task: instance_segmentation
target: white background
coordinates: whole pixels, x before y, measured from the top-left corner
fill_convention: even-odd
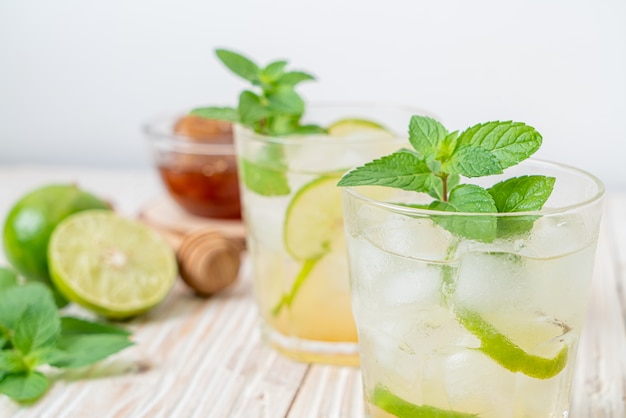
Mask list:
[[[165,110],[189,108],[201,105],[233,105],[244,83],[227,72],[212,54],[217,46],[241,51],[263,64],[275,58],[287,58],[294,69],[304,69],[316,75],[319,81],[305,85],[299,90],[308,101],[349,100],[380,101],[422,106],[439,115],[451,130],[461,129],[478,122],[515,119],[535,126],[544,135],[544,146],[537,156],[580,166],[600,176],[611,189],[626,190],[626,0],[438,0],[426,1],[306,0],[0,0],[0,165],[32,163],[102,166],[148,167],[151,163],[146,143],[139,130],[143,121]]]

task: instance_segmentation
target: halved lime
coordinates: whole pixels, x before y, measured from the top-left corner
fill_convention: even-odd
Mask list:
[[[306,184],[296,192],[287,209],[284,227],[284,241],[287,251],[296,259],[302,261],[316,259],[329,252],[331,243],[339,234],[343,234],[343,219],[341,193],[341,189],[336,185],[340,177],[336,175],[330,175],[317,178]]]
[[[374,121],[358,118],[345,118],[337,121],[328,126],[327,130],[331,136],[341,138],[347,137],[360,132],[377,131],[380,133],[384,133],[391,138],[394,136],[391,131],[382,125]]]
[[[155,232],[139,222],[125,218],[110,211],[96,210],[89,210],[72,215],[61,222],[52,233],[48,247],[48,261],[52,280],[59,290],[69,299],[103,316],[111,318],[124,318],[143,313],[163,300],[171,288],[177,276],[177,266],[174,251],[164,239]]]

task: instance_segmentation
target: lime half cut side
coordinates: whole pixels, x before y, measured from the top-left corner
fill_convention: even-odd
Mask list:
[[[52,280],[60,291],[69,299],[105,317],[121,319],[143,313],[163,300],[173,285],[177,275],[177,266],[174,251],[164,239],[155,232],[139,222],[125,218],[110,211],[90,210],[70,216],[62,221],[52,233],[48,249],[48,259]]]
[[[384,126],[375,121],[359,118],[345,118],[337,121],[329,125],[327,129],[330,136],[341,138],[345,138],[361,133],[370,133],[375,132],[379,134],[383,134],[392,138],[394,136],[392,132]]]
[[[302,261],[316,259],[331,251],[331,243],[336,239],[338,235],[343,234],[343,220],[341,190],[337,185],[340,177],[336,175],[329,175],[317,178],[306,184],[296,192],[287,209],[284,228],[284,242],[287,250],[294,259]]]

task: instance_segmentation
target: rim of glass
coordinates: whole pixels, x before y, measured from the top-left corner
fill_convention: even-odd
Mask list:
[[[326,109],[339,108],[366,109],[370,110],[375,109],[383,109],[386,111],[394,111],[411,115],[415,114],[429,116],[439,120],[441,118],[427,109],[408,105],[385,102],[351,101],[323,101],[308,103],[308,109],[328,108]],[[247,140],[255,140],[260,142],[285,145],[296,144],[300,144],[319,140],[313,135],[270,136],[254,132],[253,130],[239,123],[233,125],[235,133],[240,132],[245,135]],[[399,143],[408,141],[408,134],[393,132],[394,138],[377,138],[373,137],[361,138],[340,138],[343,144],[352,142],[362,144],[373,143],[383,141],[395,141]],[[406,119],[406,130],[408,131],[410,116]],[[343,116],[339,113],[337,117],[338,120]]]
[[[582,207],[592,204],[602,199],[605,193],[605,187],[602,181],[594,175],[582,169],[566,164],[559,163],[547,160],[531,158],[527,160],[529,162],[538,163],[548,167],[572,172],[586,177],[596,185],[597,189],[595,194],[589,198],[585,199],[573,204],[546,209],[538,211],[481,213],[479,212],[454,212],[414,208],[374,199],[364,195],[355,190],[357,186],[343,187],[344,193],[350,194],[356,199],[365,202],[370,205],[401,214],[429,216],[452,216],[475,217],[493,216],[498,217],[516,217],[534,215],[547,215],[567,212]],[[370,187],[385,187],[383,186],[367,186]]]
[[[234,143],[207,143],[190,141],[188,136],[175,133],[173,130],[174,123],[179,119],[189,114],[187,112],[179,111],[165,113],[150,119],[142,125],[141,129],[151,143],[163,150],[185,153],[189,153],[205,155],[235,155],[235,150]]]

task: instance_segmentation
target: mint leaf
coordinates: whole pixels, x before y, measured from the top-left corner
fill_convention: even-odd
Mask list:
[[[292,87],[302,82],[307,81],[312,81],[316,79],[313,76],[307,73],[299,71],[292,71],[284,74],[277,80],[280,85]]]
[[[492,196],[499,212],[513,212],[536,211],[541,210],[543,206],[551,194],[555,183],[555,178],[537,175],[532,175],[513,178],[503,181],[491,187],[488,191]],[[538,216],[532,215],[525,215],[527,216],[504,217],[498,218],[498,236],[505,237],[520,235],[529,232]]]
[[[468,184],[462,184],[457,186],[451,191],[449,201],[445,202],[435,201],[430,204],[429,209],[441,211],[453,212],[496,213],[497,209],[493,200],[488,191],[476,185]],[[458,216],[450,215],[441,216],[433,215],[432,217],[434,221],[447,230],[456,235],[475,240],[485,242],[492,242],[495,238],[496,234],[497,220],[495,216],[462,215]]]
[[[458,146],[465,145],[470,145],[479,146],[491,152],[497,159],[502,169],[512,166],[522,161],[530,156],[540,148],[542,141],[542,137],[534,128],[523,123],[510,121],[504,122],[495,121],[473,126],[460,134],[458,140]]]
[[[422,158],[425,158],[432,154],[436,153],[445,137],[448,135],[448,132],[441,123],[429,117],[416,115],[411,117],[409,127],[409,141],[414,148]]]
[[[538,175],[526,175],[509,179],[496,184],[488,190],[494,200],[499,212],[512,212],[535,211],[541,210],[543,206],[551,194],[555,183],[555,178]]]
[[[238,110],[230,107],[206,107],[202,108],[198,108],[194,109],[190,112],[190,115],[196,116],[208,119],[212,119],[219,120],[236,123],[240,121],[239,114]]]
[[[258,122],[266,118],[271,115],[270,110],[263,105],[259,96],[252,92],[246,90],[241,93],[239,99],[238,112],[241,123],[252,126],[257,126]]]
[[[5,289],[18,285],[17,278],[17,274],[11,269],[4,267],[0,267],[0,293]]]
[[[397,152],[383,157],[356,168],[345,174],[337,185],[342,187],[347,186],[378,185],[399,188],[404,190],[420,192],[429,192],[437,179],[432,173],[427,164],[417,156],[412,153],[404,151]]]
[[[502,169],[496,157],[488,151],[478,146],[464,145],[457,148],[453,153],[449,161],[442,167],[449,172],[463,175],[467,177],[477,177],[503,173]]]
[[[256,83],[259,81],[259,67],[254,62],[240,54],[224,49],[217,49],[215,52],[217,56],[227,68],[237,75],[251,82]]]
[[[30,402],[36,400],[45,394],[50,384],[49,379],[41,373],[36,371],[30,371],[32,372],[27,372],[11,374],[6,375],[0,382],[0,392],[19,402]]]
[[[55,305],[41,304],[43,305],[28,305],[24,312],[16,324],[14,334],[12,339],[14,347],[24,355],[26,355],[39,348],[53,346],[60,333],[61,324]]]
[[[26,371],[28,370],[28,368],[24,361],[22,354],[15,350],[11,349],[8,349],[0,351],[0,373],[12,373]]]
[[[11,330],[15,329],[17,323],[25,311],[30,306],[43,306],[49,311],[55,307],[54,301],[51,293],[48,287],[40,283],[28,283],[22,286],[17,286],[11,287],[0,292],[0,325]]]
[[[275,196],[288,195],[290,190],[285,170],[282,168],[263,166],[246,159],[241,159],[241,171],[243,183],[251,191],[263,196]]]
[[[85,334],[63,335],[58,339],[57,346],[58,350],[54,359],[49,364],[55,367],[70,368],[81,367],[92,364],[133,345],[126,335],[114,334]]]
[[[125,329],[117,326],[98,322],[89,321],[81,318],[71,317],[61,317],[62,336],[93,334],[112,334],[124,336],[129,336],[132,334]]]
[[[293,133],[296,134],[304,135],[315,134],[327,134],[328,132],[327,130],[320,126],[311,124],[312,125],[304,125],[298,126],[293,129]]]
[[[284,70],[287,64],[287,61],[281,60],[279,61],[275,61],[269,64],[261,71],[260,76],[261,81],[265,84],[272,84],[278,80],[284,73]]]
[[[279,113],[287,113],[293,115],[301,115],[304,111],[304,102],[300,96],[290,87],[282,87],[266,95],[269,102],[269,110]]]

